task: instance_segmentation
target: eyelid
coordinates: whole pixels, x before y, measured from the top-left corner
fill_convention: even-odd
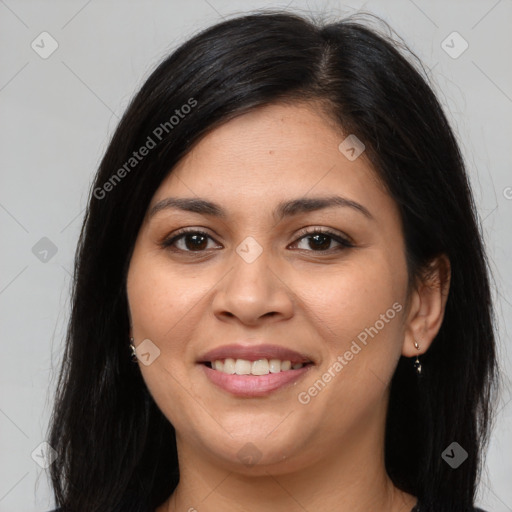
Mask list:
[[[346,244],[352,246],[355,244],[352,238],[342,232],[330,228],[322,227],[315,226],[313,227],[308,227],[304,228],[296,235],[299,239],[309,235],[320,234],[328,235],[336,240],[337,239]]]

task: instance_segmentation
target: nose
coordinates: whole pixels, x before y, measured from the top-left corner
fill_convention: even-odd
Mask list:
[[[263,322],[274,321],[280,321],[289,318],[293,315],[293,293],[276,266],[272,264],[266,250],[254,261],[250,262],[246,261],[236,253],[233,254],[233,266],[220,282],[212,304],[214,316],[225,322],[230,319],[236,319],[243,324],[255,326]]]

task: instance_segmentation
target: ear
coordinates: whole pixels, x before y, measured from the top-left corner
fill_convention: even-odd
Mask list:
[[[443,319],[450,286],[451,269],[450,262],[447,256],[443,254],[431,261],[423,276],[418,282],[411,295],[409,311],[405,325],[404,343],[402,349],[402,355],[406,357],[413,357],[426,352],[440,329]],[[415,346],[416,341],[419,346],[418,350]]]

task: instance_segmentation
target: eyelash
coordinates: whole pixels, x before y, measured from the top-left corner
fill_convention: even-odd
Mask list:
[[[162,248],[171,250],[175,252],[179,252],[193,254],[198,254],[206,252],[207,250],[194,251],[177,249],[173,246],[175,242],[183,238],[188,234],[200,235],[213,240],[213,238],[207,233],[203,231],[195,229],[188,229],[184,228],[171,237],[163,240],[160,244]],[[355,247],[349,240],[334,232],[327,229],[315,228],[309,231],[302,231],[298,239],[294,243],[300,242],[303,239],[319,234],[326,236],[339,243],[342,246],[333,250],[337,251],[341,251],[345,249]],[[333,249],[329,249],[325,250],[306,250],[307,252],[322,253],[331,253]]]

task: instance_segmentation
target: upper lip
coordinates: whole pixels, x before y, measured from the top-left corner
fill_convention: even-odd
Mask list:
[[[249,345],[235,344],[231,344],[218,347],[207,352],[200,357],[198,362],[203,363],[229,358],[238,359],[245,359],[250,361],[254,361],[260,359],[278,359],[282,361],[289,360],[293,363],[303,363],[312,362],[311,358],[306,355],[282,346],[267,344],[253,344]]]

